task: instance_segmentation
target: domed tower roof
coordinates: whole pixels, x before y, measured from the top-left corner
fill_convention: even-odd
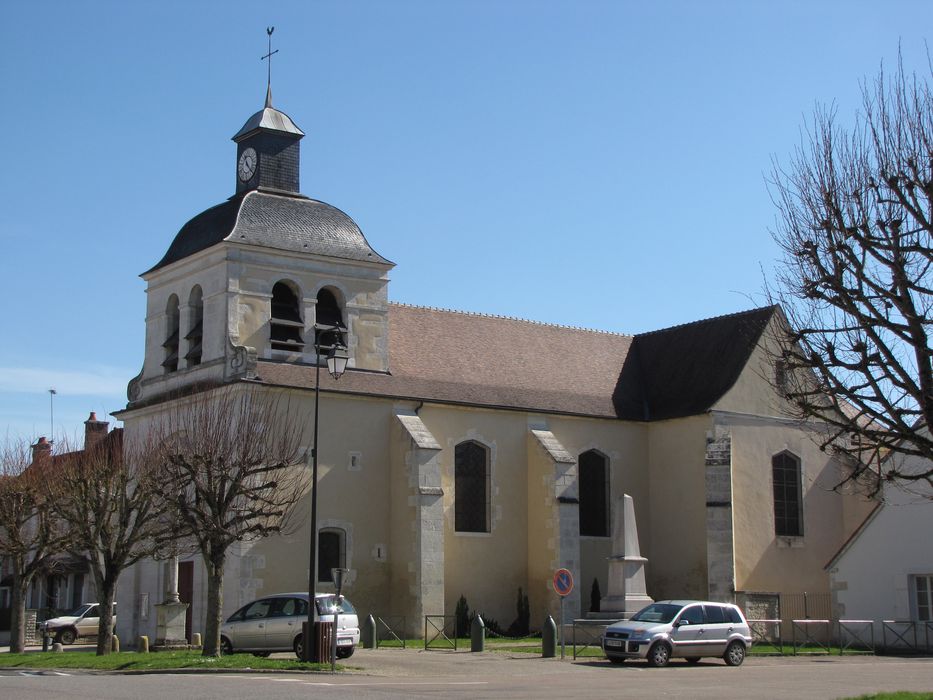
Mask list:
[[[152,272],[223,241],[357,261],[395,265],[372,248],[356,223],[344,212],[328,204],[302,196],[291,196],[251,190],[199,214],[186,223],[177,234],[163,258],[147,272]]]

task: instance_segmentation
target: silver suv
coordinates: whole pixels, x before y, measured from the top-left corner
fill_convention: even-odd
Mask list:
[[[602,647],[608,659],[617,664],[631,658],[645,658],[651,666],[659,667],[667,665],[671,658],[680,657],[694,664],[702,657],[720,657],[730,666],[740,666],[752,641],[751,632],[745,617],[736,605],[704,601],[680,600],[658,601],[644,608],[627,620],[612,624],[606,629],[602,641]]]
[[[268,656],[271,652],[294,651],[300,660],[303,650],[302,623],[308,619],[308,593],[297,592],[272,595],[257,600],[244,606],[228,618],[221,628],[221,649],[223,654],[230,654],[236,651],[250,652],[258,656]],[[334,595],[317,593],[315,596],[318,616],[325,622],[332,622],[336,611],[338,624],[337,637],[337,658],[347,658],[352,655],[360,638],[360,633],[357,613],[351,603],[342,595],[339,603]]]

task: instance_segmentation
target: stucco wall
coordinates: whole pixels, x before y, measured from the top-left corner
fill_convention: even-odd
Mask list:
[[[635,501],[636,516],[643,541],[650,542],[646,572],[648,595],[655,599],[678,598],[706,598],[707,590],[705,468],[706,437],[711,425],[710,418],[705,415],[653,423],[649,427],[649,458],[650,500],[647,505]],[[643,534],[641,522],[649,522],[648,513],[652,514],[648,534]]]

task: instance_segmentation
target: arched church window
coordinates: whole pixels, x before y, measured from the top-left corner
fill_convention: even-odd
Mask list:
[[[801,466],[799,458],[789,452],[785,451],[775,455],[772,459],[772,466],[775,530],[776,536],[803,536],[803,518],[801,476]]]
[[[609,483],[608,457],[595,450],[590,450],[580,455],[578,462],[579,506],[579,521],[580,535],[591,536],[609,536],[609,509],[608,505]]]
[[[164,359],[162,365],[166,373],[174,372],[178,370],[179,350],[179,301],[177,295],[173,294],[169,298],[166,309],[166,336],[163,343],[164,355]]]
[[[270,333],[270,344],[273,349],[296,350],[301,350],[304,344],[302,336],[302,332],[304,327],[300,311],[299,296],[295,289],[287,283],[281,281],[274,284],[271,306]]]
[[[475,441],[466,441],[457,445],[455,449],[454,481],[455,515],[455,531],[460,532],[489,532],[489,460],[488,449],[483,445]]]
[[[316,315],[316,325],[322,326],[338,327],[342,329],[346,328],[343,318],[343,314],[337,299],[333,291],[327,288],[322,288],[317,294]],[[324,330],[316,329],[315,334],[316,344],[324,350],[338,344],[346,346],[344,333],[340,331]]]
[[[185,356],[188,368],[201,364],[202,356],[203,324],[203,294],[199,285],[195,285],[189,297],[189,329],[185,337],[188,342],[188,350]]]
[[[326,528],[319,531],[317,556],[318,560],[318,581],[333,583],[332,568],[346,568],[346,532],[339,528]]]

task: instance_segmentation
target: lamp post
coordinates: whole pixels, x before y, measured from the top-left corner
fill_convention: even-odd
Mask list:
[[[342,342],[343,326],[316,324],[314,345],[317,356],[316,371],[312,457],[310,546],[309,551],[308,618],[303,631],[304,660],[310,662],[317,658],[317,642],[315,624],[317,615],[315,600],[317,573],[317,500],[320,373],[322,348],[328,350],[326,358],[328,373],[336,380],[344,373],[349,358]],[[332,344],[321,344],[323,339],[333,340]]]

